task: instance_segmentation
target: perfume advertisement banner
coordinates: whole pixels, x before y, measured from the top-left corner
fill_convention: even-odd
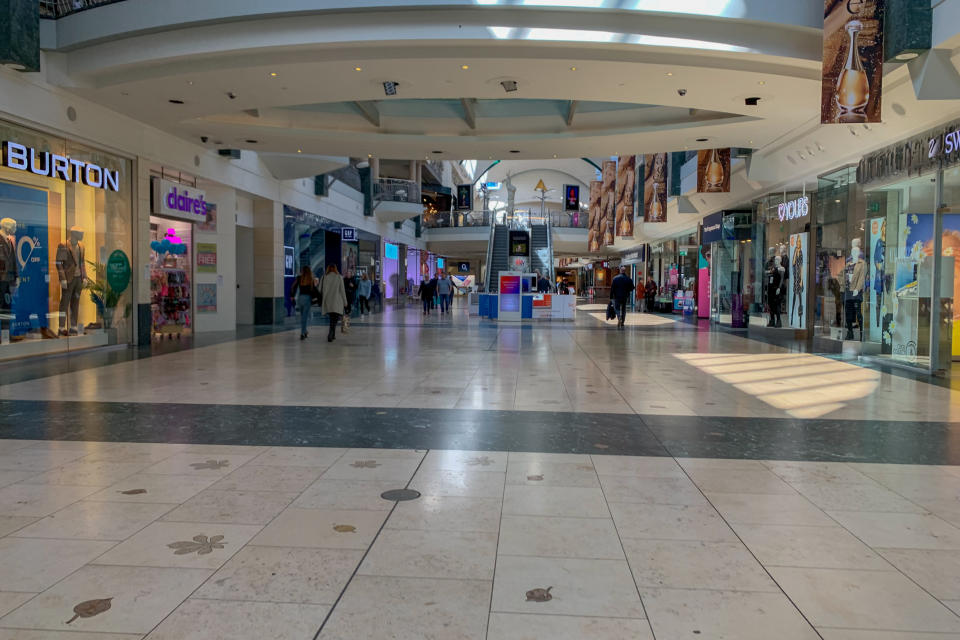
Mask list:
[[[616,191],[617,165],[616,161],[609,160],[602,163],[601,224],[602,235],[601,246],[608,246],[613,245],[615,240],[614,236],[616,221],[615,207]]]
[[[593,252],[599,251],[602,235],[600,222],[601,212],[601,194],[602,182],[598,181],[590,181],[589,198],[588,245],[588,251]]]
[[[653,223],[666,222],[667,218],[667,169],[668,153],[657,153],[655,154],[645,154],[644,159],[644,178],[643,182],[644,196],[643,203],[644,221]]]
[[[710,149],[698,151],[697,179],[697,192],[701,193],[716,192],[730,193],[730,174],[731,152],[730,147],[721,149]]]
[[[634,232],[635,199],[636,185],[636,156],[619,156],[617,168],[616,195],[616,236],[621,237],[632,237]]]
[[[821,123],[870,123],[881,122],[881,110],[883,51],[883,20],[886,0],[824,0],[824,44],[822,74]]]

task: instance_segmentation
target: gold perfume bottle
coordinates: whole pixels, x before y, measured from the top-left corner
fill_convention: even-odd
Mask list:
[[[845,27],[849,38],[847,55],[844,67],[838,79],[835,97],[841,116],[853,113],[862,113],[868,102],[870,94],[869,82],[859,54],[857,43],[858,36],[864,25],[858,20],[851,20]]]
[[[655,182],[653,185],[653,191],[651,199],[651,213],[650,217],[651,221],[661,221],[663,210],[660,200],[659,191],[660,184]]]
[[[723,166],[720,161],[716,149],[712,149],[710,157],[706,166],[704,179],[705,181],[705,191],[710,192],[718,192],[722,190],[722,186],[724,179],[724,173]]]

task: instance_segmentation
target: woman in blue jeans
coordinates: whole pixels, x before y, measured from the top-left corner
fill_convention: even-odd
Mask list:
[[[317,289],[316,282],[309,266],[303,265],[300,276],[297,277],[291,289],[291,298],[295,303],[299,309],[301,316],[301,334],[300,339],[303,340],[308,337],[308,333],[307,329],[313,301],[319,299],[319,293]]]

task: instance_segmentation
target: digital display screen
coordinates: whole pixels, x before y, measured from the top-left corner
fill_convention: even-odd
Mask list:
[[[398,245],[393,244],[389,243],[385,243],[385,249],[384,254],[387,259],[397,260],[399,256],[399,249]]]
[[[521,276],[502,276],[500,280],[500,294],[519,294],[521,285]]]

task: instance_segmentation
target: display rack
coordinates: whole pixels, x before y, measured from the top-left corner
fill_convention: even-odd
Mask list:
[[[171,267],[153,267],[151,271],[151,293],[152,329],[154,334],[161,337],[165,335],[172,339],[175,334],[178,339],[183,332],[191,328],[191,285],[188,273],[183,269]]]

